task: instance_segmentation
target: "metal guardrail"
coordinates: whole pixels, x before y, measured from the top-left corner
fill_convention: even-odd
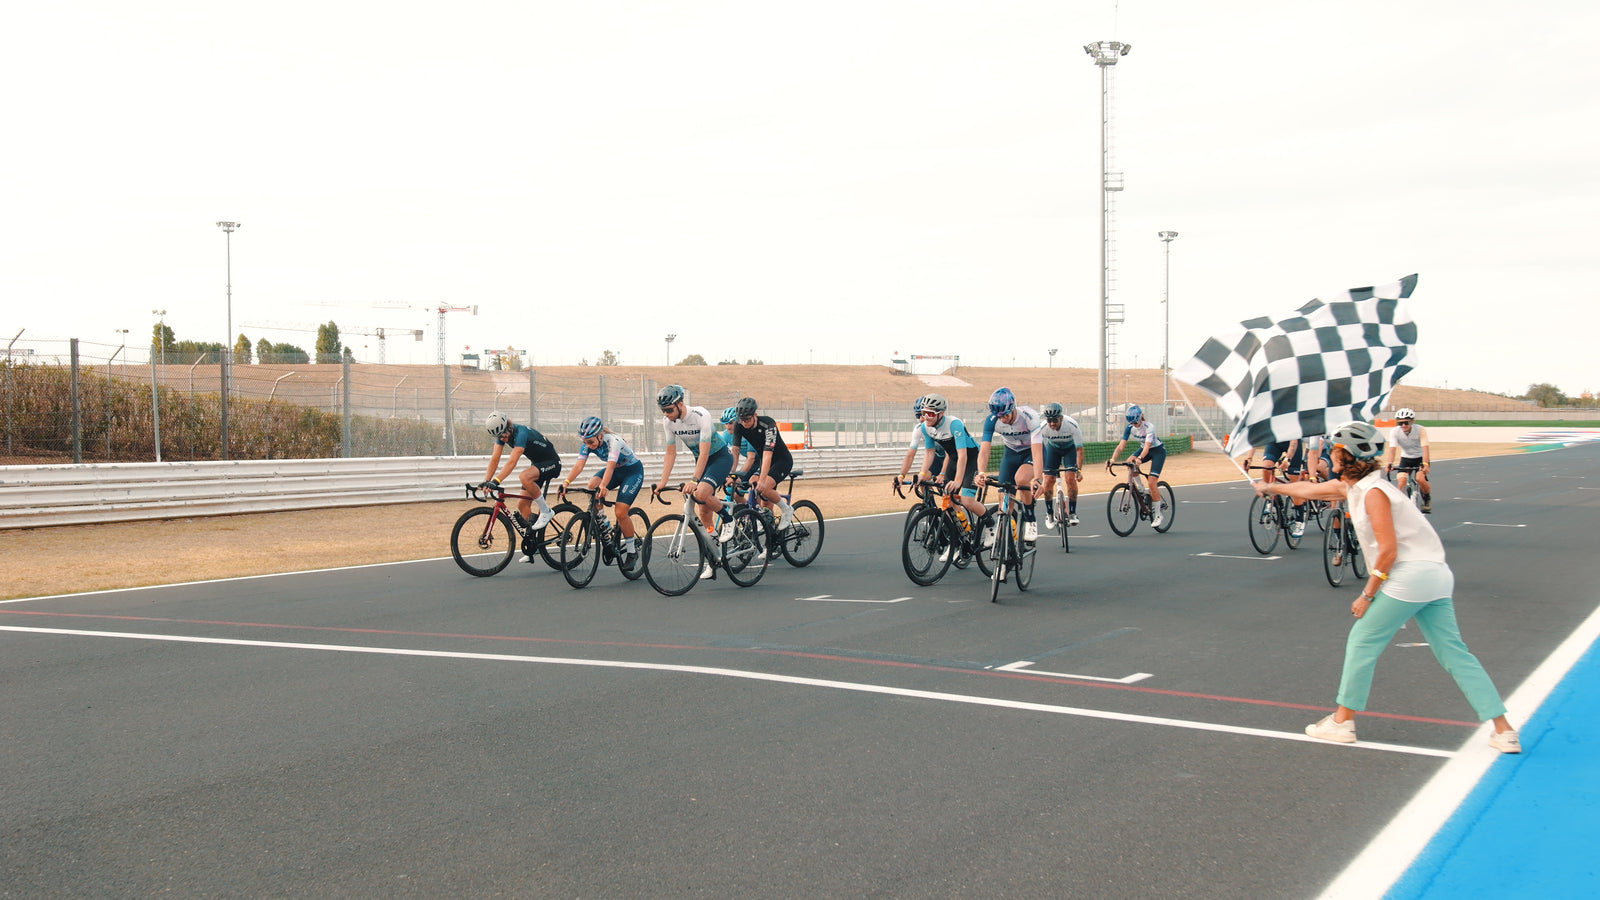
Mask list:
[[[353,507],[461,499],[463,484],[482,480],[488,456],[128,463],[0,467],[0,529],[23,528],[338,507]],[[847,477],[898,473],[905,450],[841,448],[793,451],[797,467],[805,470],[805,478]],[[662,453],[641,454],[648,484],[660,477]],[[680,451],[673,477],[692,475],[693,458]],[[593,475],[604,469],[592,460],[583,475]],[[570,468],[577,456],[564,457],[564,466]]]

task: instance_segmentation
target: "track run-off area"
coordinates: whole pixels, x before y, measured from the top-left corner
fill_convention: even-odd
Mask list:
[[[575,590],[542,562],[472,579],[448,559],[0,602],[0,671],[7,699],[0,894],[21,895],[650,896],[1457,897],[1486,888],[1508,896],[1590,896],[1598,883],[1586,842],[1600,824],[1597,768],[1595,526],[1600,514],[1600,446],[1437,463],[1433,515],[1455,571],[1461,632],[1506,697],[1526,752],[1502,757],[1412,627],[1383,656],[1355,745],[1316,742],[1301,730],[1331,709],[1358,582],[1330,589],[1322,574],[1320,530],[1311,525],[1300,548],[1255,554],[1245,528],[1251,491],[1243,482],[1179,487],[1172,531],[1112,535],[1102,494],[1083,497],[1069,554],[1045,531],[1030,590],[1004,585],[996,604],[976,566],[918,588],[900,568],[901,514],[828,521],[821,556],[804,570],[775,561],[759,585],[742,590],[720,577],[671,600],[605,566],[587,589]],[[371,527],[358,513],[330,512],[330,540],[344,527]]]

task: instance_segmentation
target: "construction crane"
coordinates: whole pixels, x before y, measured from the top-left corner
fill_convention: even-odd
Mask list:
[[[400,336],[411,335],[415,341],[422,342],[424,333],[421,329],[398,329],[386,327],[365,327],[361,326],[349,327],[337,326],[341,335],[348,334],[356,334],[368,336],[376,336],[378,340],[378,364],[386,363],[386,340],[389,335]],[[322,326],[302,323],[245,323],[242,327],[279,331],[319,333]]]
[[[438,316],[436,338],[438,363],[442,366],[446,364],[446,314],[453,312],[465,312],[477,316],[478,305],[462,306],[454,306],[444,301],[428,306],[422,306],[398,301],[396,302],[380,302],[371,304],[371,308],[426,310],[436,312]]]

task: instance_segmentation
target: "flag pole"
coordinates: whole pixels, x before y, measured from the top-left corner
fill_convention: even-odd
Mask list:
[[[1243,479],[1247,482],[1253,481],[1246,470],[1238,463],[1236,458],[1209,427],[1193,405],[1186,392],[1182,387],[1182,383],[1174,378],[1168,378],[1169,382],[1178,389],[1180,396],[1192,414],[1211,439],[1218,444],[1225,456],[1235,467]]]

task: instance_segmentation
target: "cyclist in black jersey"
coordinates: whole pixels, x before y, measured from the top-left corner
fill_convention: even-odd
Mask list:
[[[485,486],[499,487],[515,468],[519,459],[526,457],[532,466],[519,475],[524,494],[533,498],[519,500],[515,515],[519,524],[534,532],[543,528],[554,514],[543,497],[543,486],[558,476],[562,467],[560,456],[548,439],[535,429],[514,423],[504,414],[497,411],[488,416],[485,425],[486,430],[496,441],[486,472]],[[539,516],[532,522],[528,522],[535,501],[539,509]],[[500,461],[507,447],[512,448],[509,457],[502,467]]]
[[[743,397],[735,405],[736,418],[730,430],[730,445],[734,460],[733,467],[737,471],[745,442],[753,448],[754,464],[759,468],[752,482],[752,488],[769,509],[776,508],[782,512],[776,527],[780,532],[789,527],[793,518],[793,507],[780,496],[776,488],[777,484],[788,477],[793,468],[793,458],[774,419],[768,416],[758,415],[758,405],[752,397]]]

